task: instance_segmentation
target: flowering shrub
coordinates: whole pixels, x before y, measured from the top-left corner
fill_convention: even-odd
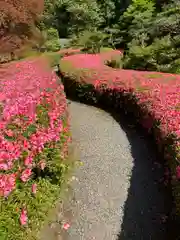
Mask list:
[[[108,104],[117,109],[124,109],[125,112],[133,113],[139,123],[149,132],[153,134],[154,138],[158,145],[160,151],[164,156],[167,161],[168,168],[170,169],[171,176],[170,180],[173,188],[173,195],[176,201],[175,215],[179,220],[180,214],[180,186],[179,182],[180,176],[180,75],[169,74],[153,72],[146,72],[130,70],[117,70],[104,65],[103,61],[109,57],[101,54],[86,54],[82,55],[71,56],[65,57],[61,60],[60,65],[61,71],[64,76],[64,83],[67,94],[76,95],[92,102],[100,102],[107,105]]]
[[[66,98],[64,93],[62,84],[58,84],[57,77],[46,65],[42,60],[35,60],[23,61],[10,64],[0,69],[0,150],[0,203],[1,207],[0,222],[0,239],[27,239],[28,230],[23,230],[20,225],[27,226],[31,229],[36,228],[40,225],[39,221],[42,220],[42,214],[47,214],[48,209],[54,202],[58,196],[63,173],[67,170],[68,164],[63,160],[67,158],[68,152],[68,144],[71,140],[69,133],[69,128]]]
[[[122,54],[122,52],[118,50],[113,50],[111,51],[103,52],[100,54],[79,54],[75,56],[77,57],[72,57],[75,55],[66,56],[62,59],[66,60],[67,58],[67,61],[71,63],[74,67],[78,69],[79,68],[88,68],[86,69],[92,68],[90,69],[96,68],[94,69],[101,68],[105,68],[109,69],[104,63],[108,61],[111,61],[111,59],[115,59],[117,56],[121,56]]]
[[[79,53],[81,52],[81,49],[78,49],[68,48],[66,49],[62,49],[59,51],[57,52],[60,54],[64,56],[67,56]]]

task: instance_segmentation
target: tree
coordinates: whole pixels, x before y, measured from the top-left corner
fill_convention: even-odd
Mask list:
[[[163,10],[162,9],[163,5],[168,4],[172,1],[170,0],[158,0],[154,1],[156,2],[156,7],[159,12]]]
[[[81,31],[88,30],[94,28],[95,28],[99,25],[102,20],[101,17],[100,10],[96,1],[97,0],[54,0],[53,3],[49,0],[45,0],[45,10],[43,14],[43,20],[44,26],[42,23],[43,28],[47,28],[52,27],[57,29],[59,33],[59,37],[62,38],[67,38],[70,36],[74,35],[78,35]]]
[[[103,21],[101,25],[101,30],[102,28],[106,28],[108,27],[112,24],[113,20],[115,17],[115,5],[113,0],[97,0],[97,2],[101,11],[101,15],[103,19]]]
[[[150,30],[151,38],[153,39],[157,37],[163,37],[167,35],[170,35],[171,37],[175,36],[180,35],[180,1],[175,0],[168,4],[163,6],[161,12],[157,14],[156,19],[155,17],[154,21],[149,30]]]
[[[50,51],[55,52],[59,50],[60,50],[60,40],[58,35],[58,31],[57,30],[53,28],[49,28],[46,32],[45,34],[45,38],[46,40],[43,46],[41,47],[43,47],[45,51]]]
[[[37,0],[39,1],[33,0],[0,0],[0,13],[1,11],[0,18],[0,54],[7,54],[21,49],[25,44],[29,44],[33,41],[38,39],[40,36],[38,29],[36,27],[40,14],[43,10],[43,0]]]
[[[172,1],[172,2],[162,7],[162,12],[157,13],[151,20],[151,24],[147,27],[148,37],[148,41],[146,37],[143,45],[141,41],[136,41],[138,37],[142,37],[141,36],[140,32],[144,29],[136,24],[135,32],[138,34],[136,37],[133,37],[133,41],[128,45],[129,48],[127,52],[125,59],[124,67],[143,70],[143,69],[150,70],[166,72],[179,73],[180,71],[180,1]]]
[[[119,21],[119,31],[117,35],[117,39],[120,35],[120,40],[119,45],[124,47],[122,48],[127,48],[127,44],[131,42],[133,38],[137,40],[141,43],[140,44],[144,43],[145,40],[148,40],[148,29],[151,24],[155,10],[155,3],[151,0],[152,1],[146,0],[133,0],[131,5],[129,5],[129,6],[120,18]]]
[[[41,30],[45,30],[49,28],[53,27],[55,15],[55,6],[57,2],[57,0],[44,0],[44,10],[42,14],[41,20],[38,25],[38,26]]]
[[[107,38],[107,35],[102,33],[101,31],[88,31],[86,30],[83,32],[78,36],[74,39],[73,39],[71,44],[76,46],[82,49],[82,51],[90,53],[99,53],[102,46],[104,46],[105,39]]]

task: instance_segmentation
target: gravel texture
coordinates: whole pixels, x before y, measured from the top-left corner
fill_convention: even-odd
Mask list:
[[[131,129],[124,129],[107,113],[102,110],[89,106],[75,102],[71,102],[69,106],[71,121],[73,140],[83,164],[76,172],[77,179],[72,182],[73,198],[65,208],[70,209],[71,215],[69,219],[71,226],[64,234],[63,238],[69,240],[113,240],[117,239],[128,240],[164,240],[166,235],[165,228],[163,223],[165,211],[164,191],[159,187],[159,181],[162,174],[162,169],[157,163],[156,155],[155,154],[144,138]]]
[[[61,218],[66,222],[70,223],[70,229],[61,231],[61,225],[56,226],[57,237],[48,237],[48,230],[46,234],[46,239],[69,240],[166,240],[165,224],[166,206],[164,191],[159,183],[163,170],[161,166],[157,163],[156,155],[151,147],[147,142],[142,135],[138,133],[134,130],[117,122],[107,113],[102,110],[86,105],[71,101],[69,105],[73,142],[80,159],[83,165],[77,169],[71,183],[71,193],[60,212],[63,212]]]

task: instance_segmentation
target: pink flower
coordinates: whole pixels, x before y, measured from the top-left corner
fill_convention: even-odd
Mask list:
[[[16,183],[16,174],[5,174],[7,175],[0,174],[0,196],[4,196],[7,197],[10,193],[11,191],[15,189]]]
[[[32,193],[35,194],[36,194],[37,190],[37,184],[35,183],[33,184],[32,185]]]
[[[29,144],[28,144],[27,140],[24,140],[23,142],[23,146],[26,150],[27,149]]]
[[[44,169],[46,166],[45,160],[44,162],[43,160],[39,162],[39,163],[41,170],[45,170]]]
[[[0,163],[0,170],[8,170],[9,168],[7,163]]]
[[[68,230],[70,226],[70,224],[68,223],[64,223],[62,227],[63,229]]]
[[[32,156],[28,156],[24,161],[24,165],[27,166],[31,166],[33,161],[33,157]]]
[[[5,132],[7,136],[12,137],[14,135],[12,130],[8,129],[10,130],[6,130],[6,132]]]
[[[139,71],[119,69],[115,69],[105,66],[105,62],[123,53],[122,51],[115,51],[117,50],[106,53],[96,54],[81,54],[65,57],[61,60],[65,63],[71,63],[73,73],[72,80],[79,82],[84,85],[89,84],[93,85],[100,94],[103,90],[103,86],[105,85],[107,90],[106,94],[117,93],[117,100],[116,104],[118,104],[119,95],[127,104],[134,104],[139,107],[139,112],[134,112],[135,116],[137,114],[140,118],[140,122],[148,131],[152,130],[156,130],[156,137],[159,136],[158,147],[160,150],[163,145],[163,140],[171,134],[176,137],[172,139],[176,145],[176,143],[179,139],[180,135],[180,105],[179,101],[180,85],[180,75],[176,74],[163,73],[143,71]],[[71,78],[70,72],[62,69],[63,75]],[[178,158],[179,152],[179,148],[174,152]],[[177,168],[177,176],[180,180],[179,168]],[[168,158],[175,161],[171,154]],[[78,75],[76,74],[76,70],[78,70]]]
[[[176,169],[176,176],[179,181],[180,178],[180,167],[179,165]]]
[[[32,170],[28,168],[26,169],[22,172],[22,173],[21,177],[20,177],[23,182],[27,182],[29,179],[32,173]]]
[[[20,224],[23,226],[27,224],[28,219],[27,215],[27,211],[24,209],[22,209],[20,216]]]
[[[2,121],[0,123],[0,129],[3,129],[6,123]]]

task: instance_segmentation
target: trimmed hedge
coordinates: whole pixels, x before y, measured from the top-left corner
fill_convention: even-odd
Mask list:
[[[75,56],[64,57],[60,63],[61,74],[64,76],[65,93],[70,96],[75,96],[84,101],[93,104],[103,104],[118,111],[120,109],[129,114],[146,129],[148,133],[152,134],[160,152],[163,156],[168,167],[169,173],[168,175],[166,171],[167,182],[171,183],[174,202],[174,207],[172,211],[172,219],[179,223],[180,223],[180,166],[180,75],[167,74],[155,72],[145,72],[130,70],[117,70],[104,65],[104,62],[109,56],[112,57],[113,53],[109,55],[97,54],[83,54]],[[180,236],[180,231],[178,234],[178,240]]]
[[[69,169],[69,162],[65,161],[68,157],[68,146],[71,140],[69,132],[69,124],[66,98],[63,89],[63,85],[59,83],[57,77],[42,59],[32,59],[34,60],[22,61],[6,65],[0,68],[0,114],[0,149],[0,213],[0,240],[14,239],[18,240],[29,239],[36,239],[36,235],[47,215],[49,210],[58,198],[61,190],[60,186],[63,182],[63,178]]]

